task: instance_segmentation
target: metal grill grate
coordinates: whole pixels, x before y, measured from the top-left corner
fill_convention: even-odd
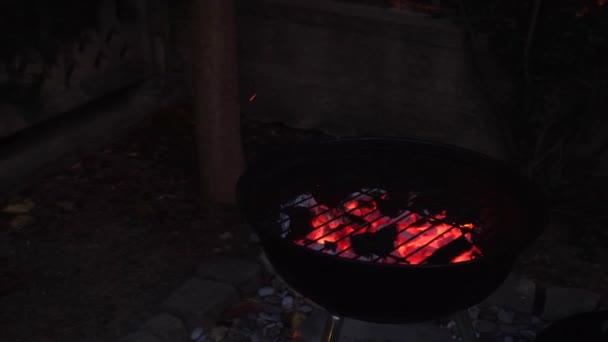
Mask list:
[[[377,263],[400,264],[440,264],[470,260],[483,256],[480,250],[473,242],[480,228],[472,223],[458,224],[448,218],[445,211],[439,214],[433,214],[426,210],[421,210],[410,203],[404,203],[396,216],[390,217],[382,213],[381,205],[388,195],[386,191],[378,189],[364,189],[352,195],[335,207],[330,208],[316,201],[312,194],[304,194],[282,206],[278,223],[281,227],[283,237],[289,239],[302,246],[314,249],[321,252],[350,259]],[[307,232],[294,233],[294,224],[297,220],[310,222]],[[294,210],[300,212],[300,218],[294,218]],[[313,222],[322,222],[316,226]]]

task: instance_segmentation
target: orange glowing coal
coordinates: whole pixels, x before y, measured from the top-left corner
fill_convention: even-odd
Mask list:
[[[392,217],[382,214],[379,209],[380,203],[387,195],[385,191],[375,189],[382,192],[381,196],[369,196],[369,190],[351,194],[348,200],[334,208],[319,204],[311,194],[304,194],[290,204],[309,209],[311,216],[310,231],[306,232],[305,237],[293,240],[298,244],[330,254],[342,257],[377,262],[415,265],[422,264],[436,252],[452,243],[459,243],[460,249],[445,262],[458,263],[472,260],[482,255],[481,250],[473,244],[471,233],[477,228],[471,223],[457,225],[448,223],[446,211],[436,214],[422,214],[404,210]],[[363,235],[389,236],[390,241],[382,243],[386,251],[385,255],[360,255],[352,240]],[[283,221],[288,221],[287,215],[282,215]],[[289,231],[289,225],[283,225],[284,230]],[[391,234],[384,234],[390,230]]]

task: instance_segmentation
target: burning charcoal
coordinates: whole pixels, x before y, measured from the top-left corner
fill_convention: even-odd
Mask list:
[[[382,215],[392,217],[396,217],[399,213],[408,208],[412,205],[412,199],[414,195],[410,193],[398,193],[392,194],[384,195],[380,197],[376,198],[378,209]]]
[[[294,240],[305,238],[313,229],[311,222],[314,215],[308,208],[295,207],[285,209],[285,211],[289,217],[290,223],[290,231],[288,232],[286,238]]]
[[[318,203],[326,205],[330,207],[336,207],[349,196],[347,192],[335,189],[331,189],[327,187],[316,186],[312,193],[313,197],[317,200]]]
[[[451,260],[465,252],[471,249],[473,246],[464,236],[460,236],[460,237],[451,242],[434,252],[430,257],[425,260],[425,263],[434,264],[445,264],[450,263]]]
[[[429,222],[430,221],[425,218],[421,218],[410,225],[413,227],[421,227],[429,223]]]
[[[376,200],[387,193],[385,190],[377,188],[370,189],[366,188],[362,189],[362,191],[366,193],[370,196],[374,198]]]
[[[351,245],[356,254],[362,256],[368,256],[373,254],[374,248],[373,243],[374,245],[374,233],[364,233],[360,234],[352,235],[350,238]]]
[[[325,241],[324,244],[326,249],[330,251],[335,252],[337,251],[338,245],[336,242],[329,241]]]
[[[394,244],[397,236],[398,230],[395,224],[390,225],[385,227],[378,231],[375,235],[375,247],[374,254],[381,257],[386,257],[395,249]]]
[[[368,222],[364,219],[350,213],[347,213],[343,215],[347,218],[354,224],[363,225],[367,225]]]
[[[370,200],[362,199],[358,201],[358,203],[360,208],[373,209],[374,207],[375,202],[373,200],[369,199]]]
[[[393,224],[383,228],[375,233],[367,233],[352,235],[350,239],[352,247],[356,254],[363,256],[367,256],[376,255],[382,257],[388,256],[394,249],[394,244],[397,234],[397,227]]]

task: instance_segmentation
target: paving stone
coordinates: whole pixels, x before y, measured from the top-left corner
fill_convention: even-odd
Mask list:
[[[525,338],[529,340],[531,340],[535,339],[536,335],[536,334],[534,331],[530,330],[522,330],[521,332],[520,330],[520,335]]]
[[[502,332],[508,335],[519,335],[519,332],[528,328],[528,326],[526,325],[521,325],[517,324],[515,325],[511,325],[501,324],[499,327]]]
[[[221,326],[217,326],[219,327],[214,327],[211,331],[210,336],[212,340],[218,342],[223,340],[227,334],[229,328]]]
[[[259,297],[267,297],[272,295],[275,293],[275,289],[271,287],[263,287],[258,290],[257,293]],[[276,297],[279,298],[281,297]],[[281,298],[280,300],[282,300]]]
[[[263,251],[260,255],[259,259],[265,273],[268,274],[272,275],[276,275],[276,272],[273,266],[270,262],[265,253]]]
[[[595,310],[599,305],[601,299],[600,295],[590,291],[582,289],[570,288],[551,287],[546,290],[546,295],[545,306],[540,318],[551,321],[562,319],[576,314]]]
[[[149,332],[143,331],[139,331],[137,332],[129,335],[120,340],[122,342],[165,342],[152,334]]]
[[[493,294],[488,297],[486,301],[500,306],[505,307],[529,314],[533,313],[534,303],[534,297],[536,288],[536,284],[532,281],[524,277],[513,274],[511,274],[505,281]]]
[[[204,322],[209,323],[214,323],[225,309],[237,303],[238,299],[238,294],[235,288],[231,285],[203,279],[193,278],[174,291],[172,295],[163,302],[163,308],[170,313],[182,318],[188,329],[192,329]]]
[[[479,334],[479,332],[476,336],[477,340],[474,342],[502,342],[502,338],[497,337],[495,334],[485,333]]]
[[[475,320],[479,318],[480,312],[480,308],[477,306],[473,306],[468,309],[468,312],[471,319]]]
[[[429,322],[422,323],[402,324],[377,324],[346,318],[338,340],[340,342],[368,342],[380,341],[403,342],[415,341],[434,342],[443,342],[450,341],[452,335],[449,331]],[[327,312],[314,310],[308,319],[303,322],[299,329],[300,335],[299,341],[317,341],[322,340],[323,329],[327,318]]]
[[[496,313],[489,311],[481,311],[477,319],[484,320],[495,321],[497,320]]]
[[[500,309],[497,315],[498,320],[502,323],[509,324],[513,323],[515,315],[514,312],[503,309]]]
[[[189,341],[187,330],[182,320],[177,317],[167,314],[159,314],[146,322],[141,330],[143,330],[152,334],[160,339],[164,342],[185,342]]]
[[[197,275],[202,278],[230,284],[234,286],[244,293],[249,294],[254,292],[261,284],[261,267],[259,263],[241,259],[218,256],[209,259],[200,264],[197,271]]]
[[[198,326],[193,329],[192,330],[190,334],[190,339],[193,340],[197,340],[205,336],[203,327]]]
[[[483,320],[477,320],[473,322],[473,323],[475,330],[482,333],[490,333],[494,332],[498,330],[498,328],[497,324],[491,321]]]

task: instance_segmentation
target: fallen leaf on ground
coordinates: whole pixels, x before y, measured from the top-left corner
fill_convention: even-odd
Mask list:
[[[61,201],[63,202],[58,202],[57,205],[61,208],[68,211],[72,211],[75,209],[75,205],[73,202],[65,201]]]
[[[0,296],[3,295],[7,294],[18,288],[21,282],[21,280],[16,274],[10,273],[3,273],[5,274],[0,274]]]
[[[257,313],[263,311],[264,305],[256,301],[250,300],[236,305],[230,308],[224,313],[223,318],[225,320],[230,320],[252,313]]]
[[[18,215],[9,222],[10,227],[14,229],[20,229],[32,223],[34,220],[31,216],[25,215]]]
[[[222,240],[228,240],[233,238],[233,233],[229,232],[224,232],[219,235],[219,238]]]
[[[3,208],[3,212],[11,214],[24,214],[29,212],[33,209],[35,205],[33,201],[30,199],[26,199],[19,203],[14,203],[10,204]]]
[[[297,330],[306,319],[307,317],[308,316],[304,314],[299,312],[294,312],[291,318],[290,327],[290,328],[294,330]]]

